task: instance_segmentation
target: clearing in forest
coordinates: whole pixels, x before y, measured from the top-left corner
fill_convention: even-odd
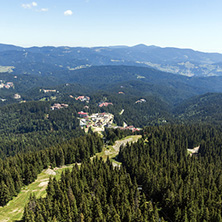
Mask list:
[[[198,154],[200,146],[199,146],[197,147],[196,147],[192,149],[187,149],[187,150],[191,157],[193,154]]]
[[[129,144],[132,143],[136,142],[143,136],[139,135],[131,135],[133,136],[129,136],[115,142],[114,145],[110,146],[104,147],[102,152],[101,153],[97,153],[96,155],[98,158],[102,157],[104,161],[106,161],[108,157],[112,161],[114,166],[118,166],[122,164],[121,163],[115,160],[119,152],[121,145],[125,146],[128,142]]]
[[[20,193],[9,202],[6,206],[2,207],[0,207],[0,221],[3,222],[8,222],[15,221],[23,219],[22,218],[24,207],[28,201],[31,194],[35,194],[37,198],[44,197],[46,194],[46,190],[49,179],[50,176],[54,176],[58,177],[60,176],[63,169],[59,169],[55,171],[50,169],[46,169],[48,170],[44,170],[40,173],[35,181],[27,186],[23,187],[23,188]]]

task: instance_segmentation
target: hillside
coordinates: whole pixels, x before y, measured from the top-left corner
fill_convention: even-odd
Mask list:
[[[91,48],[77,47],[38,47],[24,48],[15,46],[0,44],[0,66],[13,66],[15,74],[26,74],[24,73],[39,75],[51,74],[58,69],[65,71],[79,69],[91,66],[112,65],[126,65],[137,66],[152,67],[167,72],[188,76],[218,76],[222,75],[222,68],[221,64],[222,60],[222,55],[218,53],[205,53],[196,51],[189,49],[167,48],[163,48],[155,46],[138,45],[131,47],[124,46],[116,47],[95,47]]]
[[[0,73],[0,106],[27,101],[38,100],[51,100],[62,97],[66,93],[86,93],[91,90],[81,85],[77,84],[63,84],[66,82],[61,79],[57,78],[53,76],[40,76],[24,75],[26,74],[21,75],[17,75],[10,73]],[[55,90],[57,91],[53,93],[49,92],[44,94],[43,89]],[[15,98],[15,94],[21,95],[17,98]]]
[[[185,99],[189,98],[193,96],[203,94],[209,92],[222,92],[222,77],[210,77],[206,78],[196,77],[188,77],[176,75],[169,73],[164,72],[151,68],[140,67],[130,66],[97,66],[84,69],[81,69],[73,71],[57,73],[59,77],[68,82],[72,82],[87,86],[93,89],[98,90],[102,89],[104,90],[114,88],[118,86],[126,85],[126,90],[133,87],[133,90],[140,91],[142,97],[143,96],[152,93],[163,98],[166,101],[172,104],[178,103]]]
[[[178,104],[191,97],[210,92],[222,92],[222,76],[202,77],[190,77],[164,72],[154,68],[137,66],[121,65],[122,63],[114,65],[103,65],[104,63],[98,63],[100,66],[83,65],[73,68],[76,60],[82,64],[77,55],[81,54],[81,48],[76,49],[60,47],[59,48],[51,47],[46,47],[40,48],[36,47],[25,49],[30,51],[24,51],[20,48],[11,50],[11,46],[5,47],[1,46],[3,55],[9,55],[9,57],[0,55],[0,65],[6,64],[2,70],[7,71],[4,69],[15,70],[11,73],[0,73],[0,80],[2,83],[13,82],[14,86],[9,89],[0,88],[0,105],[8,104],[25,100],[36,100],[45,99],[50,100],[50,97],[62,98],[62,94],[76,92],[83,93],[94,92],[99,90],[110,91],[115,90],[118,92],[123,90],[117,88],[123,86],[126,91],[131,95],[146,96],[154,95],[170,105]],[[58,91],[61,93],[47,97],[38,93],[38,90],[47,87]],[[209,54],[209,61],[220,60],[220,54]],[[146,51],[149,47],[141,46],[132,47],[134,51]],[[205,54],[197,53],[196,57],[201,58],[206,62],[207,58]],[[88,61],[88,48],[84,48],[84,59]],[[110,50],[127,50],[129,47],[114,48],[112,46]],[[22,98],[17,100],[13,98],[15,94],[19,94]],[[97,47],[94,53],[100,53],[104,50]],[[62,65],[64,61],[71,64],[68,68]],[[70,49],[70,53],[66,52],[63,56],[61,49],[66,50]],[[91,52],[90,56],[97,61],[97,57]],[[193,50],[187,50],[192,54]],[[176,49],[170,50],[175,53]],[[76,59],[72,59],[72,54]],[[156,50],[157,47],[151,47]],[[21,60],[19,56],[23,56]],[[18,63],[17,67],[14,63]],[[52,54],[52,58],[49,56]]]
[[[210,123],[217,124],[221,124],[222,122],[222,94],[220,93],[210,93],[203,95],[192,98],[181,104],[177,107],[174,109],[174,113],[177,118],[183,121],[200,122]]]
[[[27,152],[31,150],[40,150],[53,145],[59,144],[73,137],[77,137],[84,134],[79,127],[79,122],[77,119],[77,112],[82,108],[78,108],[78,104],[72,105],[70,103],[70,106],[61,110],[50,110],[51,104],[50,102],[37,102],[29,102],[18,104],[14,104],[6,106],[0,108],[0,158],[5,158],[9,156],[13,156],[18,153]]]

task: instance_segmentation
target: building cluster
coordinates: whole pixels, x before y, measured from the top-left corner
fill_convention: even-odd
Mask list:
[[[87,128],[91,126],[92,127],[101,127],[99,128],[111,126],[112,122],[113,124],[114,115],[109,113],[95,113],[90,116],[88,116],[88,113],[82,111],[78,113],[81,119],[80,120],[80,126],[83,127],[87,127]]]
[[[116,129],[117,128],[121,130],[131,130],[133,132],[141,131],[141,129],[139,128],[137,128],[132,125],[131,126],[127,126],[123,127],[118,126],[114,127]]]
[[[113,103],[104,102],[100,102],[98,105],[100,106],[98,107],[103,107],[103,106],[107,107],[109,105],[113,105]]]
[[[79,117],[82,118],[88,118],[88,113],[86,112],[80,111],[82,112],[78,112]]]
[[[75,99],[80,101],[83,102],[89,102],[90,101],[90,97],[86,96],[77,96],[79,97],[75,97]],[[71,96],[71,98],[72,98],[72,97]]]
[[[56,110],[64,108],[67,108],[68,106],[68,104],[65,104],[61,103],[63,104],[57,103],[55,103],[52,107],[51,105],[51,110]]]
[[[14,99],[20,99],[21,97],[21,95],[19,94],[14,94]]]
[[[13,82],[9,82],[3,83],[3,80],[0,80],[0,88],[4,88],[9,89],[14,87],[14,83]]]
[[[145,99],[142,99],[138,100],[135,102],[136,104],[139,103],[145,103],[147,101]]]
[[[121,126],[112,126],[113,121],[114,119],[114,115],[109,113],[93,113],[93,114],[89,116],[87,112],[86,112],[80,111],[82,112],[78,112],[78,114],[80,118],[80,125],[82,128],[84,127],[88,128],[91,127],[99,129],[102,129],[99,131],[103,131],[104,129],[104,127],[108,127],[116,129],[125,130],[130,130],[133,132],[141,131],[141,129],[139,128],[134,127],[133,125],[129,126],[119,127]]]

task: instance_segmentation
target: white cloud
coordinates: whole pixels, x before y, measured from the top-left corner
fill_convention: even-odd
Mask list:
[[[36,7],[37,5],[37,3],[35,2],[33,2],[31,3],[33,7]]]
[[[26,9],[31,9],[32,7],[36,7],[37,5],[37,3],[35,2],[31,2],[33,3],[26,4],[22,4],[22,7]]]
[[[70,10],[68,10],[64,12],[64,15],[66,16],[70,16],[74,13]]]

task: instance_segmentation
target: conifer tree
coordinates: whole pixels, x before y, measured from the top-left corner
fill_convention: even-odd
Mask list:
[[[11,197],[9,189],[6,185],[4,181],[1,181],[0,188],[0,206],[3,206],[7,204],[7,203],[11,198]]]
[[[28,205],[26,205],[24,209],[23,220],[25,222],[35,222],[35,216],[33,211],[29,209]]]

